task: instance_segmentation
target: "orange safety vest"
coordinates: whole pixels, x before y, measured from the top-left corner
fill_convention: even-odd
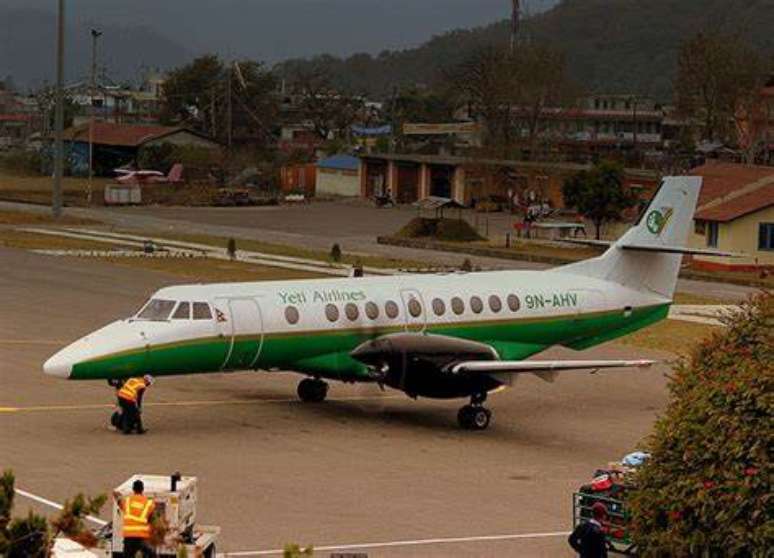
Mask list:
[[[153,500],[143,495],[134,494],[126,498],[124,502],[123,528],[122,532],[123,538],[130,538],[149,539],[151,535],[150,517],[155,509],[155,504]]]
[[[147,387],[143,378],[131,378],[124,383],[118,393],[119,398],[132,402],[138,402],[139,393]]]

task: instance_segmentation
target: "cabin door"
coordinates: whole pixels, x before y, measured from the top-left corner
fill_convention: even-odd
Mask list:
[[[245,370],[254,369],[260,355],[264,338],[263,317],[259,301],[253,298],[229,298],[227,299],[219,299],[217,306],[222,314],[217,316],[220,332],[225,341],[226,353],[222,369],[226,371]]]
[[[401,296],[405,321],[406,331],[421,332],[425,330],[426,326],[426,311],[424,302],[421,294],[416,289],[405,289],[401,291]]]

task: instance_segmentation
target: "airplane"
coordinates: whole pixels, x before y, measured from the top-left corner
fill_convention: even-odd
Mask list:
[[[251,370],[290,370],[306,376],[297,386],[298,397],[305,402],[322,402],[328,394],[328,381],[375,383],[405,392],[410,398],[470,399],[457,413],[461,428],[480,431],[488,427],[493,414],[484,406],[488,393],[512,384],[520,374],[531,373],[550,383],[559,372],[650,366],[649,360],[525,360],[556,345],[582,350],[628,334],[667,318],[683,254],[731,255],[715,251],[684,248],[702,184],[700,177],[667,177],[637,223],[601,256],[546,271],[506,271],[174,286],[158,290],[135,315],[112,323],[62,349],[43,364],[45,374],[76,380],[121,379],[150,373],[159,376]]]
[[[183,169],[183,165],[178,163],[172,166],[168,175],[164,175],[162,172],[154,170],[139,170],[123,168],[113,169],[118,176],[115,181],[122,184],[158,184],[163,183],[176,184],[182,182]]]

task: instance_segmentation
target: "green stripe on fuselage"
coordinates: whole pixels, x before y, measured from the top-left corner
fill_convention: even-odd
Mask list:
[[[217,337],[189,340],[110,355],[74,365],[71,379],[100,379],[123,378],[150,373],[161,376],[219,372],[230,353],[228,370],[249,368],[260,344],[260,357],[253,367],[263,369],[278,368],[313,374],[332,379],[366,380],[368,375],[365,367],[349,357],[348,353],[363,342],[386,334],[404,330],[403,326],[387,328],[339,329],[264,335],[263,341],[258,337],[238,337],[232,350],[230,339]],[[522,360],[542,351],[552,345],[563,345],[577,349],[586,348],[627,334],[666,318],[669,304],[634,309],[627,318],[622,310],[536,319],[498,320],[431,325],[426,332],[478,341],[494,346],[504,360]]]

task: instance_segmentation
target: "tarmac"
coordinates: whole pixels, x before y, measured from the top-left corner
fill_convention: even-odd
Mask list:
[[[417,249],[378,244],[376,236],[393,234],[418,214],[412,207],[379,209],[359,201],[333,201],[309,204],[235,208],[197,207],[169,207],[149,206],[114,208],[66,208],[66,214],[76,217],[97,219],[112,227],[145,235],[184,234],[201,234],[228,238],[257,240],[269,243],[297,246],[328,252],[334,243],[338,243],[346,254],[369,255],[423,262],[430,266],[459,266],[467,258],[473,265],[486,269],[548,269],[555,266],[540,263]],[[677,292],[719,299],[728,302],[740,302],[759,289],[725,283],[678,279]],[[478,215],[467,211],[466,216],[469,222],[478,223],[479,230],[497,234],[511,229],[512,217],[503,213]],[[40,212],[50,212],[50,208],[28,204],[0,201],[0,209]]]
[[[123,436],[107,429],[115,392],[104,383],[68,382],[42,375],[42,362],[62,346],[108,322],[132,314],[155,289],[180,281],[163,273],[114,266],[101,262],[47,256],[0,248],[0,447],[4,448],[0,467],[15,470],[18,488],[59,504],[79,491],[89,494],[107,493],[134,473],[196,475],[200,482],[199,522],[223,527],[220,551],[239,556],[269,555],[289,542],[332,548],[315,555],[328,556],[332,551],[367,552],[370,557],[572,556],[564,535],[571,527],[571,494],[599,468],[637,448],[665,403],[667,363],[645,370],[613,371],[596,374],[568,373],[551,385],[531,376],[519,379],[514,388],[489,397],[495,420],[487,432],[460,431],[456,424],[456,411],[463,402],[413,401],[397,391],[382,392],[376,387],[332,384],[329,401],[314,407],[296,401],[297,375],[286,373],[241,373],[159,379],[146,396],[145,422],[150,431],[146,436]],[[672,358],[667,354],[610,344],[581,353],[552,349],[551,355],[587,358]],[[49,506],[18,497],[17,515],[29,507],[49,511]]]

